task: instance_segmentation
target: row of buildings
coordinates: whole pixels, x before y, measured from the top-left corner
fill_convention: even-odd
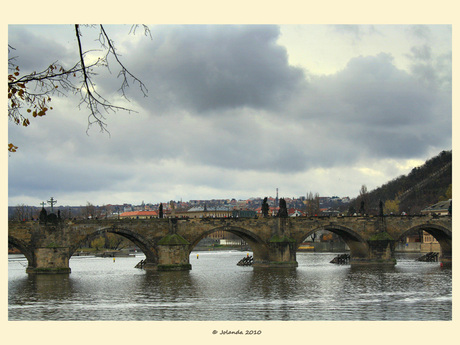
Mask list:
[[[196,206],[188,208],[176,209],[174,208],[165,210],[163,214],[163,218],[228,218],[232,217],[235,218],[242,217],[246,218],[248,217],[252,218],[260,216],[262,215],[261,207],[255,209],[239,208],[232,206],[219,206],[209,207],[205,206]],[[121,219],[125,219],[129,218],[134,219],[139,219],[158,218],[160,215],[158,210],[151,210],[149,211],[143,210],[133,211],[124,212],[116,216]],[[306,214],[298,209],[290,208],[288,211],[289,216],[292,217],[304,216]],[[271,207],[268,215],[274,216],[278,213],[279,208]]]
[[[212,217],[228,217],[237,216],[246,213],[253,216],[262,214],[262,207],[263,198],[250,198],[245,200],[227,199],[195,200],[191,200],[187,202],[179,201],[171,201],[166,203],[162,203],[164,217],[187,217],[191,218]],[[288,208],[289,216],[294,217],[298,216],[333,215],[338,213],[337,209],[342,205],[346,205],[350,201],[350,197],[339,198],[338,196],[326,197],[317,197],[317,206],[314,212],[307,213],[307,205],[309,201],[303,196],[296,198],[284,197]],[[108,209],[112,210],[112,215],[107,214],[106,216],[116,216],[122,218],[143,218],[158,217],[160,204],[146,204],[144,202],[136,206],[124,204],[125,205],[107,205]],[[267,202],[269,206],[269,215],[273,216],[277,214],[279,209],[279,201],[278,197],[267,197]]]

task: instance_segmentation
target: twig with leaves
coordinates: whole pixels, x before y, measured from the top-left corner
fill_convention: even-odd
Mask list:
[[[96,90],[95,75],[94,69],[101,67],[109,68],[108,60],[110,56],[114,57],[120,68],[118,76],[122,78],[120,89],[121,95],[126,99],[126,88],[130,86],[130,81],[139,85],[141,93],[146,97],[148,90],[144,83],[130,72],[123,64],[113,42],[107,33],[103,25],[99,25],[99,42],[105,53],[94,62],[89,64],[85,58],[89,52],[83,49],[82,35],[79,23],[74,25],[74,29],[77,38],[79,61],[71,67],[67,68],[56,61],[50,64],[47,68],[40,72],[33,72],[20,76],[20,69],[16,62],[16,57],[9,58],[8,63],[9,72],[8,77],[8,118],[17,125],[30,126],[29,114],[35,117],[45,116],[49,110],[53,109],[50,105],[53,95],[64,96],[70,93],[79,94],[80,98],[79,109],[84,105],[89,110],[87,132],[92,125],[97,124],[102,132],[108,132],[106,120],[104,113],[121,111],[136,112],[125,107],[112,104]],[[9,142],[8,148],[9,152],[16,152],[18,147]],[[148,27],[144,25],[144,35],[151,35]],[[135,33],[138,25],[133,25],[129,33]],[[9,45],[9,54],[13,51],[13,47]]]

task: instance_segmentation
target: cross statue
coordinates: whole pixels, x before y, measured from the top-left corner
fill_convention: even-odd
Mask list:
[[[57,203],[57,200],[54,200],[52,196],[49,201],[46,202],[50,203],[51,207],[51,213],[53,213],[53,205]]]
[[[45,202],[41,202],[40,205],[42,205],[43,209],[46,203]]]

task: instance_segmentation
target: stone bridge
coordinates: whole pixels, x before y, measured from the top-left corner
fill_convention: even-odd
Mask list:
[[[248,243],[253,252],[254,267],[297,267],[296,252],[301,243],[310,235],[320,230],[328,230],[342,237],[350,249],[351,265],[375,264],[382,265],[396,265],[394,253],[395,242],[405,237],[408,233],[423,230],[434,236],[441,245],[440,261],[445,265],[451,265],[452,241],[452,216],[433,217],[429,216],[387,216],[383,217],[305,217],[283,218],[274,217],[264,218],[213,218],[191,219],[172,218],[166,219],[82,220],[65,220],[54,218],[49,222],[38,221],[20,222],[10,221],[8,225],[8,237],[9,243],[20,250],[28,260],[27,273],[70,273],[69,260],[82,244],[105,233],[113,233],[127,238],[140,248],[146,256],[146,269],[165,270],[190,270],[191,266],[189,259],[190,253],[200,240],[216,231],[225,231],[235,234]]]

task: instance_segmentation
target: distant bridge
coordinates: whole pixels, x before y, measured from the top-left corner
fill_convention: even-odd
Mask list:
[[[82,243],[97,237],[104,233],[113,233],[127,238],[140,248],[146,256],[146,269],[163,270],[191,270],[189,259],[190,253],[200,240],[216,231],[227,231],[238,236],[250,245],[253,253],[255,267],[297,267],[296,252],[301,243],[312,234],[320,230],[328,230],[340,236],[347,244],[350,249],[351,265],[396,265],[394,253],[395,243],[413,231],[424,230],[437,239],[441,247],[440,261],[445,265],[451,265],[452,257],[452,216],[433,217],[429,216],[386,216],[384,217],[305,217],[283,218],[274,217],[264,218],[213,218],[191,219],[171,218],[167,219],[81,220],[63,220],[55,218],[49,222],[30,221],[26,222],[10,221],[8,228],[8,241],[25,255],[28,261],[27,273],[70,273],[69,258],[78,250]]]

